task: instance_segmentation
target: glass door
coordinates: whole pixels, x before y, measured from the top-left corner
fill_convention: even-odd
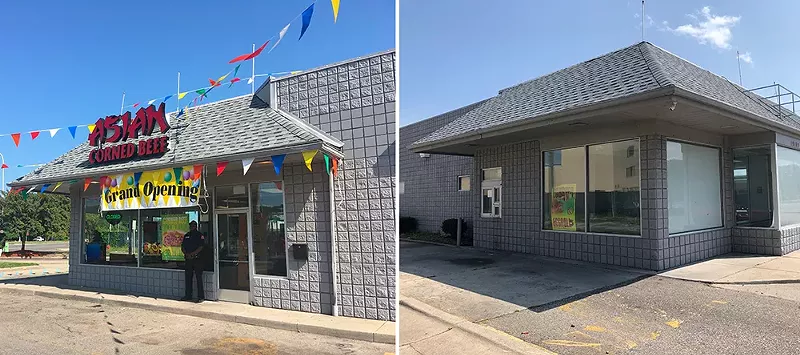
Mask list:
[[[229,301],[247,303],[249,302],[250,279],[249,272],[249,249],[248,245],[249,225],[247,210],[230,210],[216,214],[216,239],[218,250],[218,271],[220,295],[220,299]]]

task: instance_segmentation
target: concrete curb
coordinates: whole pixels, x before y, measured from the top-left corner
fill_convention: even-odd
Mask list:
[[[405,238],[399,238],[399,241],[408,242],[418,243],[435,245],[442,246],[457,248],[458,248],[458,246],[454,244],[448,244],[430,241],[420,240]]]
[[[364,320],[346,317],[336,317],[325,315],[304,313],[300,312],[274,309],[264,309],[273,312],[286,312],[287,319],[275,319],[256,317],[243,314],[235,314],[216,311],[199,309],[186,302],[174,301],[175,305],[154,304],[141,301],[126,300],[127,296],[104,294],[92,291],[86,291],[64,290],[60,289],[50,290],[48,286],[36,286],[35,290],[28,286],[20,286],[0,285],[0,292],[8,294],[23,296],[38,296],[59,299],[89,302],[113,306],[135,308],[235,323],[328,336],[378,343],[395,344],[396,340],[395,322]]]
[[[471,322],[433,307],[413,298],[401,295],[399,304],[438,320],[453,327],[469,333],[477,337],[479,337],[510,351],[520,354],[543,355],[550,355],[555,353],[543,348],[507,334],[494,328]]]

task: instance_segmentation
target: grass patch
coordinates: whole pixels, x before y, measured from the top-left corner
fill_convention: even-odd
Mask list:
[[[421,232],[413,232],[411,233],[405,233],[401,235],[401,237],[407,239],[433,242],[452,245],[456,245],[456,240],[446,235],[439,234],[435,233]]]
[[[38,266],[38,264],[36,263],[22,262],[10,262],[0,261],[0,269],[13,268],[19,267],[34,266]]]

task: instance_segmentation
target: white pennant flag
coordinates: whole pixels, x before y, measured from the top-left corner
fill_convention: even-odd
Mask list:
[[[61,128],[54,128],[56,129],[51,129],[49,130],[51,137],[51,138],[55,136],[56,134],[60,129]]]
[[[247,84],[252,84],[254,80],[252,77],[250,79],[249,77]]]
[[[247,158],[242,160],[244,175],[246,175],[250,168],[254,160],[254,158]]]
[[[148,106],[153,104],[156,100],[157,99],[153,99],[153,100],[148,101]]]
[[[272,51],[280,42],[287,32],[291,24],[292,23],[289,23],[281,30],[279,34],[279,38],[273,46],[268,53]]]
[[[27,192],[27,193],[31,193],[36,187],[36,185],[34,185],[34,186],[30,188]]]

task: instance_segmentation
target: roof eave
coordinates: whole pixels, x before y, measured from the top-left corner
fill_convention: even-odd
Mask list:
[[[23,187],[27,187],[44,184],[51,184],[71,180],[82,180],[88,178],[96,178],[100,176],[119,174],[134,171],[145,171],[162,169],[175,166],[198,165],[202,164],[205,165],[214,163],[225,160],[232,161],[248,158],[267,158],[274,155],[299,153],[303,151],[316,149],[321,150],[337,158],[344,158],[344,154],[335,147],[330,145],[325,142],[320,141],[306,144],[272,148],[267,150],[262,150],[238,153],[221,157],[192,160],[177,163],[167,164],[161,164],[145,167],[141,170],[123,169],[111,169],[101,173],[79,174],[70,176],[35,179],[31,179],[23,181],[12,181],[7,184],[10,188]]]
[[[474,131],[440,140],[421,143],[413,143],[410,148],[413,153],[436,153],[432,150],[470,142],[479,139],[498,136],[517,131],[542,127],[557,123],[565,122],[582,119],[586,117],[598,115],[605,111],[613,110],[619,106],[671,95],[675,92],[675,86],[670,85],[637,94],[609,100],[598,103],[556,112],[549,114],[526,119]]]

